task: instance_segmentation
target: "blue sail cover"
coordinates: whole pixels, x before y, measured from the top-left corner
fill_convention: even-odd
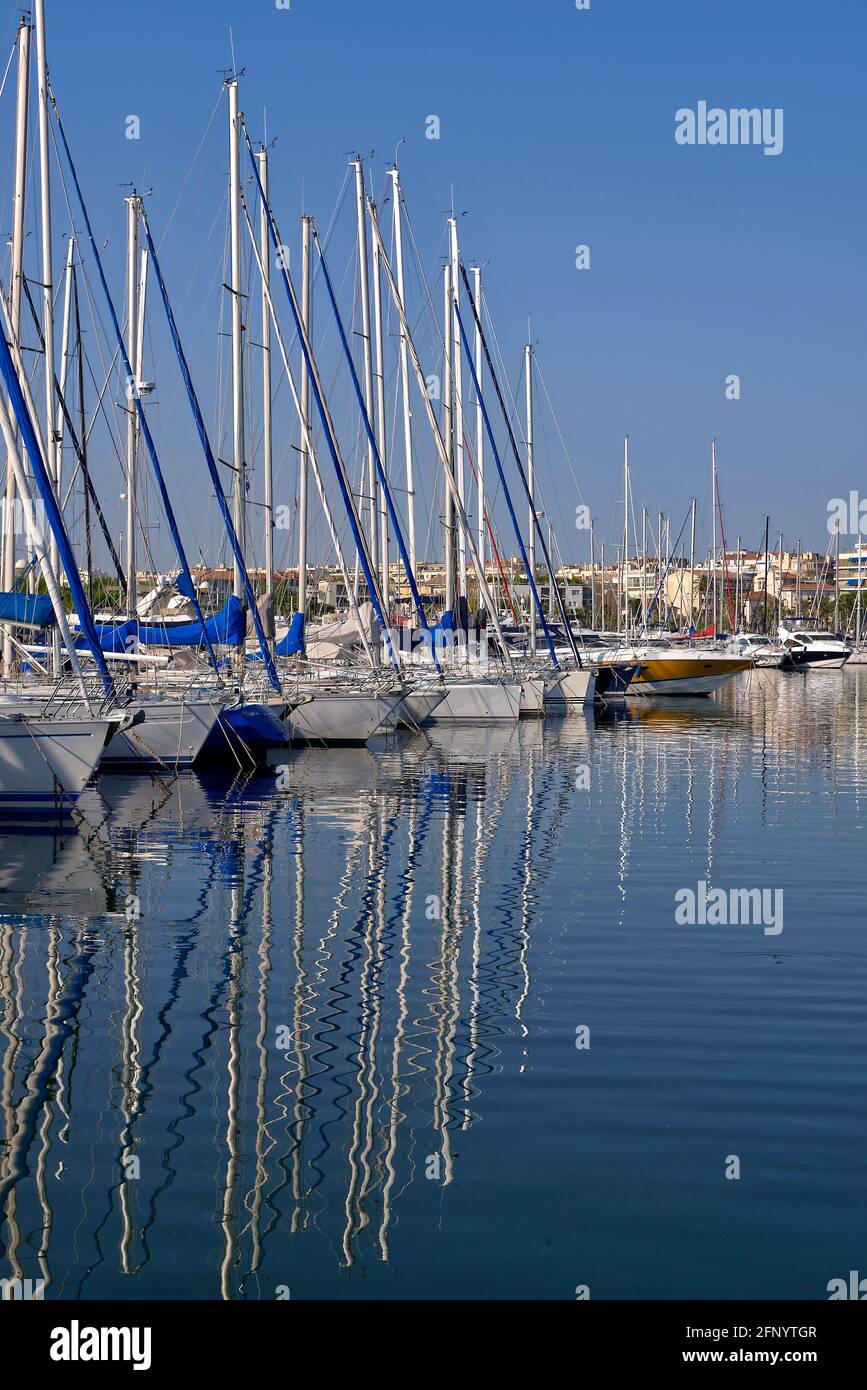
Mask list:
[[[293,616],[286,634],[277,645],[275,649],[278,656],[289,656],[297,654],[303,654],[305,642],[304,621],[304,613],[296,612]]]
[[[97,624],[97,633],[102,650],[109,653],[122,653],[130,650],[136,639],[144,646],[197,647],[203,643],[202,626],[197,622],[170,625],[156,624],[144,625],[133,619],[117,624]],[[222,610],[205,620],[204,627],[210,645],[240,646],[244,644],[246,632],[246,617],[243,606],[238,598],[232,595]]]
[[[210,645],[243,646],[246,636],[246,616],[244,608],[237,596],[231,595],[223,609],[204,621],[204,630]],[[138,638],[143,645],[180,646],[200,646],[203,640],[202,626],[197,622],[168,626],[156,624],[139,626]]]
[[[21,625],[39,628],[44,628],[54,624],[54,614],[51,599],[46,595],[31,595],[20,592],[0,592],[0,620],[8,620]]]

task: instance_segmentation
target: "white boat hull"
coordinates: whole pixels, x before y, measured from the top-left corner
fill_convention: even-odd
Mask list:
[[[555,687],[548,696],[554,705],[558,703],[564,704],[567,711],[592,706],[595,696],[595,675],[588,670],[581,669],[566,672],[558,680]]]
[[[71,811],[100,762],[106,742],[117,725],[117,719],[44,719],[21,716],[0,720],[0,815],[6,821],[57,820]]]
[[[483,723],[516,722],[520,716],[521,688],[517,682],[477,681],[447,683],[445,698],[435,710],[430,722],[435,725],[450,723]]]
[[[401,691],[378,694],[357,694],[349,692],[309,691],[314,696],[309,702],[298,706],[289,713],[287,721],[292,742],[318,744],[365,743],[376,734],[386,732],[394,727],[404,697]]]

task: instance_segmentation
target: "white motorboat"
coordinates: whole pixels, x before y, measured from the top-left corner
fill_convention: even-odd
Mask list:
[[[843,639],[829,633],[802,627],[790,628],[780,624],[778,631],[781,642],[794,668],[800,670],[841,669],[851,657],[851,648]]]
[[[736,651],[742,655],[749,657],[755,667],[766,668],[778,668],[787,663],[787,653],[780,645],[763,635],[740,632],[733,638],[733,645]]]

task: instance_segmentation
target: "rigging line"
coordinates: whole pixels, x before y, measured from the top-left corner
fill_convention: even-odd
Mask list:
[[[537,610],[554,668],[559,668],[552,637],[537,588],[534,574],[527,555],[521,530],[507,486],[502,464],[485,402],[478,378],[472,352],[458,305],[455,300],[454,312],[479,403],[499,476],[504,490],[505,500],[513,525],[522,560],[524,564],[533,601]],[[470,293],[469,284],[465,277],[466,292]]]
[[[193,172],[198,164],[198,157],[208,136],[212,126],[226,90],[225,84],[221,84],[220,92],[188,169],[186,176],[176,199],[175,204],[164,228],[158,244],[160,251],[170,229]]]
[[[530,511],[531,517],[539,538],[544,560],[548,568],[566,638],[579,667],[583,664],[559,588],[554,579],[554,572],[544,531],[539,522],[534,497],[530,490],[524,468],[509,419],[481,320],[476,308],[465,265],[461,262],[460,269],[483,352],[505,421],[518,473]],[[459,309],[455,302],[455,309],[478,398],[489,434],[503,485],[511,512],[511,503],[496,448],[467,336],[464,331]],[[548,637],[548,630],[544,615],[539,604],[543,629]],[[530,576],[528,567],[528,577],[535,594],[535,578]],[[549,641],[555,666],[558,664],[553,656],[553,646]]]
[[[140,396],[136,389],[132,394],[146,447],[182,572],[175,584],[180,592],[189,599],[194,611],[195,617],[201,628],[210,659],[215,671],[219,670],[216,654],[204,621],[199,601],[175,518],[154,442]],[[115,336],[121,351],[122,362],[127,381],[135,380],[123,340],[120,326],[92,229],[53,89],[49,82],[46,95],[50,101],[78,197],[86,227],[89,241],[112,320]]]
[[[551,412],[552,418],[563,449],[564,455],[569,466],[581,504],[585,505],[580,485],[578,481],[573,462],[546,384],[539,361],[538,352],[534,352],[538,376]]]
[[[3,75],[2,82],[0,82],[0,99],[5,91],[6,82],[15,56],[16,50],[18,46],[18,38],[16,32],[16,37],[13,42],[6,68]]]
[[[53,372],[54,389],[63,414],[73,448],[79,465],[83,465],[88,492],[97,514],[98,519],[120,582],[125,585],[125,578],[96,492],[89,474],[80,443],[56,373]],[[43,355],[45,351],[45,343],[37,312],[26,277],[22,277],[22,283],[26,299],[32,315],[37,335]],[[49,365],[46,361],[45,370],[49,371]]]

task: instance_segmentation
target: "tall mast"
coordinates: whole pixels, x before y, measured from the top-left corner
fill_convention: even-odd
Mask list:
[[[464,477],[464,435],[462,393],[462,349],[457,313],[451,312],[451,332],[453,344],[452,375],[454,394],[453,437],[453,450],[454,470],[461,503],[465,506],[466,500]],[[452,215],[449,221],[451,269],[451,288],[454,305],[460,306],[460,266],[456,216]],[[462,529],[460,529],[458,541],[459,575],[459,593],[465,597],[467,590],[467,573],[466,540]]]
[[[778,626],[782,619],[782,615],[783,561],[783,533],[781,532],[779,536],[778,564],[777,569],[777,618]]]
[[[595,559],[594,526],[592,517],[589,526],[590,536],[591,585],[591,627],[595,632],[596,626],[596,597],[595,574]]]
[[[477,528],[477,547],[483,568],[485,563],[485,501],[484,478],[484,424],[481,394],[481,390],[477,394],[475,443],[478,505]],[[481,278],[481,268],[477,265],[473,268],[474,286],[474,299],[476,314],[474,350],[476,376],[481,389],[483,384],[483,351],[480,325],[482,317]]]
[[[138,243],[140,199],[134,192],[127,200],[127,243],[126,258],[127,296],[127,351],[134,379],[128,382],[127,400],[126,499],[126,530],[125,567],[127,580],[126,611],[129,616],[135,616],[137,603],[136,560],[136,514],[138,418],[134,400],[140,374],[138,359]]]
[[[312,428],[310,420],[310,380],[306,357],[302,352],[300,383],[300,408],[303,421],[299,473],[299,531],[298,570],[299,574],[298,611],[306,616],[307,596],[308,493],[309,435]],[[311,252],[312,218],[305,215],[302,219],[302,263],[301,316],[303,325],[309,340],[311,324]],[[267,212],[263,203],[263,215],[267,221]]]
[[[38,113],[40,164],[42,283],[43,295],[44,374],[46,433],[45,437],[46,467],[57,498],[62,494],[55,434],[55,362],[54,339],[52,227],[51,202],[49,117],[47,80],[47,63],[44,0],[35,0],[35,17],[39,108]],[[55,631],[53,639],[54,673],[60,674],[60,647],[58,635]],[[59,581],[57,540],[52,536],[50,554],[52,567]]]
[[[835,593],[834,616],[834,629],[835,633],[839,631],[839,544],[840,529],[838,525],[835,534]]]
[[[246,557],[246,476],[243,365],[243,337],[240,215],[240,142],[241,128],[237,77],[227,81],[229,96],[229,135],[230,157],[229,192],[231,254],[231,272],[230,285],[232,316],[233,455],[234,478],[233,487],[234,511],[233,521],[242,557]],[[245,597],[241,568],[236,559],[234,566],[234,594],[240,601]]]
[[[534,457],[533,418],[532,363],[532,346],[529,342],[525,348],[527,480],[530,497],[529,515],[528,557],[530,573],[527,578],[530,591],[529,614],[529,650],[532,655],[536,655],[536,613],[532,598],[532,587],[535,581],[536,561],[536,539]]]
[[[412,416],[409,383],[409,368],[406,336],[401,326],[400,335],[400,370],[406,480],[408,541],[410,565],[415,574],[416,568],[416,547],[413,454],[411,423]],[[398,292],[402,303],[405,303],[404,268],[403,259],[401,197],[398,168],[396,164],[391,171],[393,190],[393,224],[395,267]]]
[[[70,351],[70,335],[72,300],[73,261],[75,241],[71,235],[68,240],[64,279],[64,296],[60,360],[59,391],[55,428],[58,454],[62,457],[65,418],[64,413],[64,403],[66,399]]]
[[[741,555],[741,538],[738,534],[737,541],[736,578],[736,610],[735,621],[738,629],[741,625],[741,609],[742,605],[741,594],[741,570],[742,566]]]
[[[695,605],[695,547],[696,525],[696,500],[694,496],[691,500],[691,526],[690,549],[690,626],[694,626]]]
[[[801,541],[799,536],[796,542],[796,608],[798,620],[800,621],[801,615]]]
[[[12,252],[10,298],[10,314],[13,336],[12,352],[16,367],[21,370],[19,350],[24,239],[24,225],[26,186],[26,169],[31,25],[23,18],[18,29],[18,57],[16,111],[16,138],[12,219]],[[16,490],[14,470],[10,465],[7,469],[5,522],[2,539],[2,589],[11,592],[15,582],[15,524],[14,519]],[[3,674],[8,677],[12,673],[14,651],[11,640],[11,626],[6,624],[3,630]]]
[[[624,440],[624,517],[622,563],[622,589],[621,598],[623,613],[623,630],[625,634],[628,630],[628,524],[629,502],[629,440],[627,435]]]
[[[647,553],[646,541],[647,519],[647,509],[645,505],[642,506],[642,576],[641,605],[642,627],[646,627],[647,617],[646,607],[647,603],[646,586],[646,575]]]
[[[263,470],[265,594],[273,597],[274,585],[273,459],[272,416],[271,324],[266,281],[270,284],[270,239],[265,200],[260,200],[260,251],[263,269],[261,304],[261,321],[263,428],[262,446]],[[268,153],[264,146],[256,155],[261,183],[266,200],[269,196],[268,179]]]
[[[373,383],[369,289],[368,242],[365,215],[363,165],[362,158],[358,157],[352,162],[355,172],[357,230],[357,247],[361,303],[365,409],[370,420],[374,420]],[[369,525],[368,530],[368,543],[372,567],[377,572],[379,568],[379,491],[373,444],[368,437],[367,446],[367,480]]]
[[[765,556],[764,597],[764,624],[765,634],[767,634],[768,612],[767,600],[768,596],[769,566],[769,516],[766,515],[766,521],[764,542]]]
[[[387,477],[388,470],[387,465],[384,369],[384,335],[379,244],[374,240],[372,251],[373,263],[374,328],[375,336],[375,387],[376,405],[375,428],[377,448],[383,473]],[[388,617],[390,606],[389,538],[387,505],[384,489],[380,484],[378,491],[380,506],[379,522],[380,534],[381,586],[385,612]]]
[[[454,463],[453,444],[452,393],[452,346],[451,323],[453,316],[453,300],[451,282],[451,265],[447,262],[444,268],[444,363],[442,396],[443,438],[449,468],[453,470]],[[454,582],[454,526],[455,508],[450,489],[446,486],[445,495],[445,611],[453,610],[455,601]]]
[[[715,439],[711,443],[712,467],[712,485],[711,492],[712,514],[712,620],[715,637],[717,625],[717,607],[718,603],[717,594],[717,561],[716,528],[716,453]]]

